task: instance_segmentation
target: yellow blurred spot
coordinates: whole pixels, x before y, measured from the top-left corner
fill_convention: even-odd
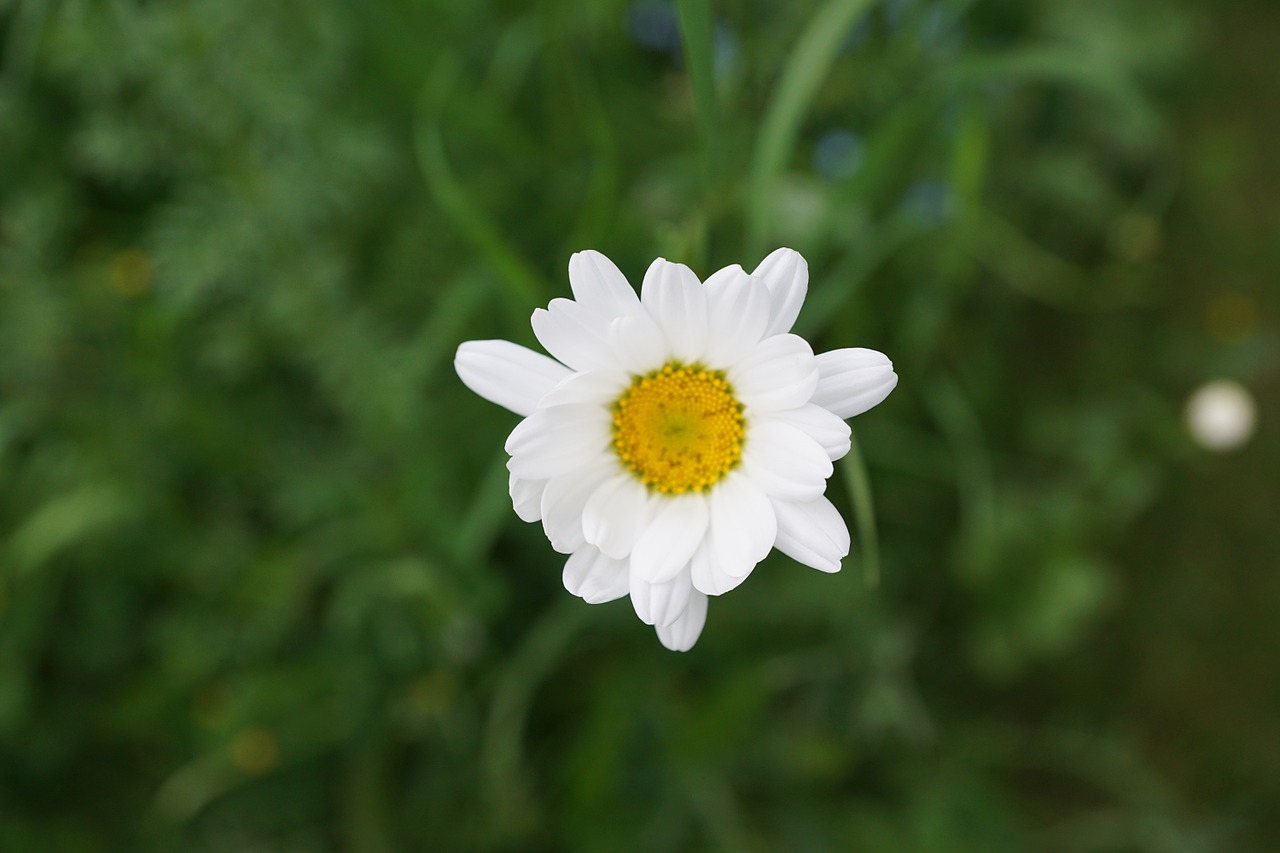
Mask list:
[[[272,733],[261,727],[253,727],[242,732],[234,741],[231,748],[232,761],[237,768],[248,775],[262,775],[274,768],[278,762],[280,755],[278,741]]]
[[[1237,292],[1227,292],[1219,295],[1210,302],[1206,310],[1205,320],[1206,330],[1211,337],[1222,343],[1236,343],[1251,337],[1256,333],[1258,325],[1258,309],[1255,301],[1251,296]]]
[[[137,298],[149,291],[154,275],[154,266],[149,256],[138,249],[125,249],[116,253],[109,262],[107,273],[109,286],[119,295],[125,298]]]
[[[228,709],[230,702],[230,693],[224,684],[212,683],[201,688],[193,698],[191,712],[194,719],[201,725],[207,728],[213,728],[217,726]]]
[[[441,716],[451,708],[456,698],[457,688],[456,680],[451,673],[441,670],[426,673],[416,678],[409,687],[409,703],[413,712],[425,717]]]
[[[1117,256],[1133,262],[1148,260],[1158,252],[1162,243],[1162,230],[1160,224],[1155,218],[1145,214],[1135,213],[1128,213],[1118,217],[1112,224],[1108,238],[1110,249]]]

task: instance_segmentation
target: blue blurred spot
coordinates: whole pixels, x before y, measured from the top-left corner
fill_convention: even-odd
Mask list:
[[[670,53],[674,56],[679,56],[681,51],[679,25],[673,4],[659,0],[640,0],[630,5],[628,12],[628,20],[631,36],[636,43],[651,50]]]
[[[840,49],[841,53],[853,52],[867,41],[871,33],[871,20],[869,16],[864,16],[850,32],[845,38]]]
[[[845,129],[832,129],[819,136],[813,147],[812,157],[814,169],[823,177],[833,180],[843,179],[855,173],[861,165],[865,156],[866,146],[862,137],[852,131]]]
[[[740,40],[734,31],[717,22],[714,31],[714,71],[717,78],[722,78],[726,75],[737,65],[740,54]]]
[[[887,0],[883,7],[885,27],[889,33],[894,33],[903,26],[911,7],[915,5],[915,0]]]
[[[923,53],[938,56],[949,56],[957,52],[961,44],[961,30],[959,17],[953,10],[942,7],[933,7],[926,13],[919,29],[919,39]]]
[[[952,200],[950,190],[943,181],[935,179],[927,179],[916,183],[907,188],[903,200],[903,208],[910,215],[916,216],[931,225],[940,225],[948,219],[952,211]]]

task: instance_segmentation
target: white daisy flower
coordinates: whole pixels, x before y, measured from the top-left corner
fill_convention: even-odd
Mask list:
[[[516,513],[527,522],[541,521],[552,547],[569,556],[562,575],[566,589],[592,604],[629,596],[636,612],[669,650],[688,651],[704,629],[708,598],[738,587],[772,548],[821,571],[838,572],[851,540],[843,519],[823,494],[833,465],[850,447],[850,429],[844,421],[881,402],[898,382],[890,360],[879,352],[854,347],[815,355],[806,340],[789,333],[807,293],[808,263],[792,249],[778,249],[749,275],[738,265],[724,268],[702,283],[688,267],[659,258],[647,269],[639,297],[616,266],[598,251],[579,252],[568,263],[573,299],[558,298],[532,314],[533,332],[553,358],[501,339],[462,343],[454,367],[469,389],[523,417],[506,442],[511,495]]]

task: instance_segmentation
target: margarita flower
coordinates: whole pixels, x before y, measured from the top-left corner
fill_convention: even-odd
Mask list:
[[[562,577],[567,590],[593,604],[629,595],[636,612],[671,650],[691,649],[704,627],[708,598],[738,587],[772,548],[821,571],[837,572],[851,540],[843,519],[823,494],[833,463],[850,449],[850,429],[844,421],[881,402],[898,382],[888,357],[869,349],[843,349],[815,355],[806,340],[789,333],[807,293],[808,265],[797,252],[779,248],[750,275],[734,264],[701,281],[684,265],[656,259],[645,274],[639,297],[614,264],[594,250],[573,254],[568,269],[574,299],[558,298],[532,314],[532,330],[553,359],[505,340],[463,342],[454,366],[469,389],[523,417],[506,442],[511,495],[516,513],[527,522],[541,521],[552,547],[569,556]]]

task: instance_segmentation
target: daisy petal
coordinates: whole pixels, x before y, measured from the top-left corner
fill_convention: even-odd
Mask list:
[[[680,617],[669,625],[657,625],[655,629],[661,643],[669,650],[683,652],[691,649],[699,637],[705,624],[707,609],[707,596],[695,590],[691,595],[689,603]]]
[[[819,380],[818,365],[807,342],[795,335],[787,334],[764,338],[741,360],[728,369],[727,373],[741,401],[751,410],[762,412],[774,412],[798,407],[809,401]]]
[[[841,560],[849,553],[850,535],[844,520],[830,501],[823,496],[815,501],[800,504],[774,500],[774,507],[778,521],[777,549],[798,562],[826,572],[839,572]]]
[[[694,362],[702,358],[707,344],[707,296],[699,280],[688,267],[659,258],[650,265],[642,283],[641,301],[664,332],[672,356],[685,362]]]
[[[733,364],[742,359],[762,337],[770,317],[770,295],[763,282],[748,275],[736,264],[714,273],[705,284],[709,308],[708,321],[708,341],[705,359],[712,367]]]
[[[670,625],[685,611],[694,592],[688,572],[684,571],[667,581],[659,583],[651,583],[640,576],[633,568],[630,572],[630,596],[635,611],[641,620],[650,625]]]
[[[537,522],[541,517],[541,502],[544,490],[547,484],[546,480],[523,480],[512,474],[509,478],[509,491],[516,514],[525,522]]]
[[[707,595],[721,595],[739,586],[749,574],[736,577],[725,572],[720,565],[710,536],[705,538],[690,561],[691,580],[695,589]]]
[[[816,357],[820,377],[811,401],[825,408],[844,419],[851,418],[868,410],[884,400],[897,384],[898,378],[889,359],[879,351],[863,348],[848,348],[822,353]]]
[[[597,604],[615,600],[628,594],[630,585],[626,561],[610,559],[593,546],[587,545],[573,552],[566,562],[562,576],[565,588],[572,594],[582,598],[589,604]]]
[[[623,559],[629,556],[637,541],[650,522],[653,512],[653,508],[645,487],[629,475],[617,474],[604,481],[591,495],[584,506],[582,522],[585,540],[615,559]]]
[[[630,383],[629,375],[619,370],[603,369],[572,374],[541,398],[540,406],[547,407],[569,404],[584,404],[598,406],[607,405],[617,398]]]
[[[768,255],[755,270],[753,276],[763,280],[767,287],[771,298],[770,321],[765,332],[766,336],[785,334],[792,328],[807,294],[808,274],[807,261],[798,253],[788,248],[781,248]]]
[[[631,554],[631,570],[652,583],[661,583],[673,577],[686,566],[706,534],[709,517],[707,502],[703,495],[694,493],[659,500],[659,505],[651,523],[638,540]]]
[[[591,495],[609,475],[609,469],[603,465],[581,469],[549,480],[543,493],[540,507],[544,531],[554,550],[566,554],[575,552],[585,545],[582,517],[586,502]]]
[[[463,383],[479,396],[523,416],[528,416],[534,411],[540,399],[558,383],[570,375],[570,370],[546,356],[524,347],[504,340],[465,341],[458,347],[454,363],[455,369]]]
[[[571,289],[577,301],[610,317],[616,317],[635,311],[640,307],[637,295],[617,266],[603,254],[593,250],[587,250],[571,255],[568,271]]]
[[[666,340],[656,322],[645,312],[617,318],[611,323],[609,333],[615,357],[623,369],[633,374],[643,373],[661,366],[665,362],[667,346]]]
[[[832,461],[838,460],[848,453],[851,446],[851,431],[849,425],[842,419],[823,407],[810,403],[799,408],[773,414],[769,417],[797,428],[815,440],[825,450]]]
[[[568,299],[558,298],[552,300],[547,309],[536,309],[530,320],[535,335],[546,350],[557,359],[575,370],[584,371],[615,366],[607,335],[609,317],[593,309]]]
[[[760,487],[742,473],[732,472],[710,493],[710,534],[715,560],[722,572],[735,577],[746,577],[770,550],[776,537],[776,519],[772,505]]]
[[[825,480],[833,473],[833,466],[827,454],[816,441],[795,427],[776,420],[764,420],[751,425],[743,452],[743,472],[771,497],[794,501],[812,501],[821,496],[825,489]]]
[[[517,425],[507,439],[505,449],[511,456],[507,468],[520,479],[547,479],[576,470],[601,459],[608,451],[610,443],[610,417],[607,409],[591,406],[558,406],[547,409],[540,409]]]

